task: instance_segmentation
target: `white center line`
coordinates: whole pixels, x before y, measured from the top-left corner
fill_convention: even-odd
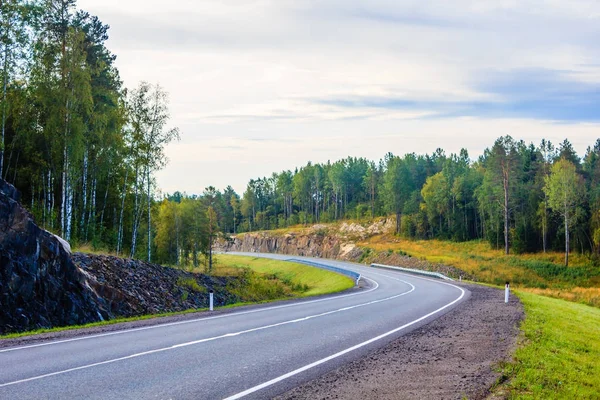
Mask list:
[[[297,303],[266,307],[254,310],[235,312],[216,316],[199,318],[190,320],[159,324],[145,327],[135,328],[117,331],[79,337],[42,343],[9,348],[0,350],[0,353],[10,352],[38,347],[47,346],[70,342],[109,336],[118,335],[147,330],[186,324],[194,323],[202,321],[226,318],[268,311],[278,309],[333,300],[343,298],[366,294],[379,288],[379,284],[375,281],[371,279],[365,278],[374,283],[374,287],[367,290],[345,295],[333,296],[321,299],[297,302]]]
[[[439,283],[451,286],[460,290],[461,292],[460,296],[451,302],[438,309],[410,322],[392,330],[339,352],[292,371],[268,381],[226,398],[225,400],[236,400],[260,390],[273,385],[286,379],[322,364],[365,346],[409,327],[451,306],[461,300],[465,296],[465,291],[461,288],[457,286],[443,282],[439,282]],[[423,279],[428,280],[430,279],[420,278]]]

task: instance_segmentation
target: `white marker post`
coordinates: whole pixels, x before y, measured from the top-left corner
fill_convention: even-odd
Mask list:
[[[213,311],[213,300],[214,296],[213,294],[213,290],[210,290],[209,295],[209,310],[212,311]]]
[[[509,282],[506,282],[505,289],[505,303],[508,303],[509,301],[509,293],[510,289],[509,286]]]

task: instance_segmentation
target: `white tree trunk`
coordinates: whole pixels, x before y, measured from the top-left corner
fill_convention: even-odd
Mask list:
[[[7,108],[7,92],[8,70],[8,59],[9,47],[10,46],[6,45],[4,50],[3,87],[2,102],[3,106],[2,117],[2,129],[0,141],[0,177],[3,170],[4,163],[5,143],[5,131]]]
[[[148,216],[147,214],[148,220],[148,232],[147,255],[147,261],[151,263],[151,245],[152,247],[151,234],[151,189],[150,170],[147,166],[147,206]]]
[[[86,232],[86,241],[87,239],[87,228],[86,224],[87,204],[87,196],[88,198],[87,189],[88,162],[88,152],[87,147],[84,153],[83,163],[82,178],[82,202],[83,200],[80,222],[80,232]]]
[[[119,255],[122,250],[123,232],[123,223],[124,211],[124,207],[126,196],[126,188],[129,169],[127,167],[124,181],[122,195],[121,204],[121,208],[119,218],[118,236],[117,243],[117,255]]]

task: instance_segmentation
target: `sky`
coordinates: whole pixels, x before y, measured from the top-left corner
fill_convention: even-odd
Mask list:
[[[473,160],[503,134],[537,144],[545,137],[557,145],[567,138],[581,156],[600,136],[600,2],[593,0],[414,1],[410,0],[211,0],[79,0],[78,7],[96,15],[111,27],[107,46],[117,57],[116,65],[127,88],[134,88],[141,80],[160,84],[170,95],[171,127],[179,127],[182,138],[165,149],[170,163],[155,176],[163,193],[178,191],[200,194],[209,184],[223,190],[229,184],[241,194],[249,180],[305,165],[308,161],[325,162],[352,156],[378,160],[386,154],[431,153],[442,147],[448,155],[466,147]]]

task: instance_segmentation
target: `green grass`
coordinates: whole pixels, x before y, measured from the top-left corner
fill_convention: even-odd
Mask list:
[[[191,278],[186,278],[180,277],[179,279],[178,277],[177,285],[183,288],[185,288],[198,293],[206,293],[207,291],[206,287],[202,286],[200,286],[194,278],[190,277]]]
[[[512,399],[600,399],[600,309],[585,305],[519,291],[518,295],[524,304],[526,317],[521,327],[522,335],[520,347],[516,350],[514,362],[505,364],[502,368],[503,380],[508,380],[495,390]]]
[[[302,297],[333,293],[345,290],[354,286],[353,280],[348,277],[335,273],[301,264],[278,260],[253,257],[226,255],[219,255],[215,273],[226,275],[239,271],[251,271],[258,274],[259,279],[270,281],[271,286],[277,285],[279,282],[290,289],[289,294],[294,297]],[[259,290],[256,286],[254,289]]]

